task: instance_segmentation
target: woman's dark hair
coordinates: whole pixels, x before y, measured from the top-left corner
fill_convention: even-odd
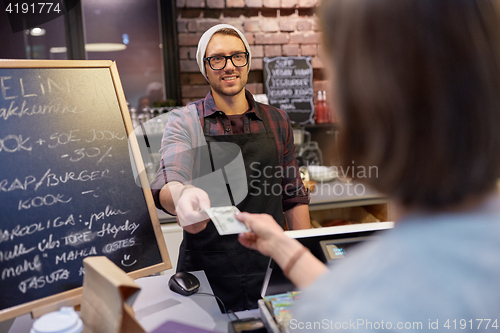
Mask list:
[[[340,146],[344,167],[366,168],[377,167],[378,176],[360,180],[410,207],[437,210],[462,203],[467,198],[483,195],[494,189],[500,168],[500,27],[496,1],[490,0],[324,0],[319,14],[322,27],[327,66],[332,66],[334,93],[340,120]]]

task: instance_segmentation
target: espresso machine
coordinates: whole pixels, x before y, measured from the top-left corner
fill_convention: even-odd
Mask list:
[[[303,166],[316,165],[320,166],[324,164],[323,163],[322,153],[317,142],[311,140],[311,134],[302,127],[293,127],[294,138],[294,142],[296,150],[296,154],[297,162],[299,167]]]

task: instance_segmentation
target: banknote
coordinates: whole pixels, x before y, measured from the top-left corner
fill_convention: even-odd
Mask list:
[[[204,210],[208,215],[213,222],[217,230],[220,235],[227,235],[236,234],[244,232],[250,231],[246,225],[242,222],[238,221],[235,217],[235,213],[239,212],[238,208],[234,206],[225,206],[221,207],[217,207],[209,208]]]

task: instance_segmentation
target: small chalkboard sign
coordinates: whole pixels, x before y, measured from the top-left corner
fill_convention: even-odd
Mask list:
[[[82,260],[89,256],[106,256],[134,279],[171,268],[170,262],[145,172],[140,172],[141,186],[136,185],[133,169],[144,170],[142,161],[115,63],[110,61],[98,61],[0,60],[0,193],[0,321],[59,304],[79,302],[84,273]]]
[[[314,106],[313,99],[314,95],[313,86],[313,69],[311,63],[311,57],[276,57],[272,58],[264,58],[264,74],[265,88],[269,104],[287,112],[292,122],[303,125],[314,123]]]

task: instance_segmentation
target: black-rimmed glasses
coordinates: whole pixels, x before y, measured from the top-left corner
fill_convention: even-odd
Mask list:
[[[211,69],[214,70],[221,70],[225,68],[225,67],[229,58],[235,67],[242,67],[247,66],[249,53],[247,52],[240,52],[230,56],[226,56],[218,55],[210,57],[205,57],[204,60],[208,62]]]

